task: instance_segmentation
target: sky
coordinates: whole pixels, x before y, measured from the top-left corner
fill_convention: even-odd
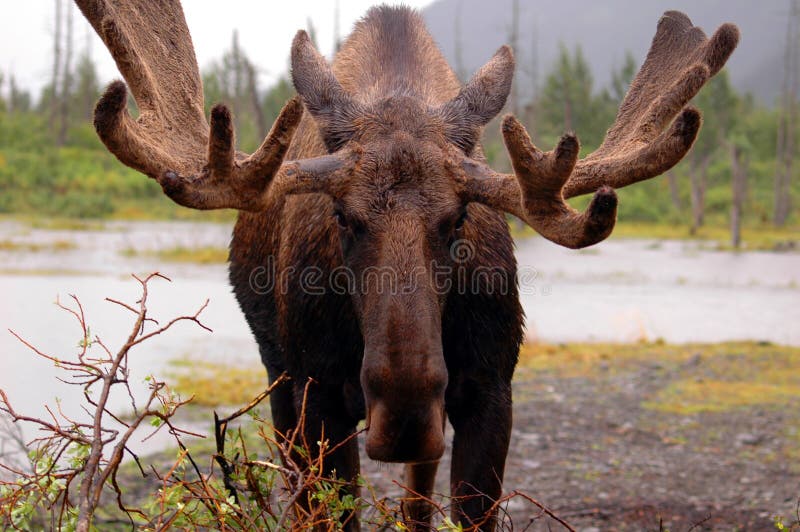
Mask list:
[[[310,17],[316,30],[320,51],[328,57],[332,55],[334,35],[334,2],[330,0],[228,0],[224,2],[201,0],[184,0],[183,7],[201,70],[230,48],[233,30],[238,28],[240,45],[251,59],[261,70],[259,74],[262,86],[267,85],[288,71],[288,60],[291,40],[298,29],[306,29]],[[3,14],[0,18],[0,70],[6,77],[13,72],[18,85],[31,91],[37,99],[41,89],[49,80],[51,69],[54,27],[55,0],[29,0],[18,2],[3,0]],[[92,56],[97,65],[100,78],[104,83],[120,77],[110,55],[76,7],[72,5],[76,51],[84,50],[88,42]],[[354,24],[370,6],[385,2],[370,0],[340,0],[340,35],[346,36]],[[433,0],[403,0],[404,4],[418,9],[430,4]]]

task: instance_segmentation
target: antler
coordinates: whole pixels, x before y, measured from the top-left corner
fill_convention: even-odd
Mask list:
[[[204,117],[202,85],[191,39],[179,0],[75,0],[80,9],[109,49],[120,71],[130,87],[140,112],[135,121],[127,111],[127,91],[123,81],[112,82],[95,108],[95,127],[102,141],[121,162],[157,180],[170,198],[182,205],[198,209],[234,208],[245,210],[258,210],[262,208],[265,191],[280,168],[296,127],[303,113],[302,103],[296,98],[287,103],[261,146],[251,155],[235,151],[230,111],[222,104],[212,108],[210,129]],[[292,179],[298,178],[302,172],[300,163],[293,165]]]
[[[710,39],[682,13],[671,11],[662,16],[646,60],[635,78],[603,143],[595,152],[578,162],[578,142],[574,135],[564,135],[555,151],[543,153],[534,146],[523,126],[511,115],[503,121],[503,135],[516,174],[510,176],[495,173],[480,163],[470,161],[462,164],[467,177],[463,185],[463,194],[469,199],[482,202],[520,217],[545,237],[559,244],[573,248],[588,246],[607,238],[615,224],[617,199],[612,187],[622,187],[660,175],[679,162],[693,144],[701,123],[700,112],[687,104],[697,93],[706,81],[720,70],[738,43],[739,31],[733,24],[723,24]],[[563,199],[595,191],[595,195],[585,214],[572,209]]]

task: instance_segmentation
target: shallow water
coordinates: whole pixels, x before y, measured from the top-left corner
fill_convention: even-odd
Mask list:
[[[185,356],[222,360],[232,365],[258,363],[257,349],[227,282],[227,266],[168,263],[141,252],[177,247],[228,246],[230,227],[225,225],[175,222],[110,223],[101,231],[58,231],[34,229],[18,222],[0,221],[0,241],[39,246],[39,250],[23,249],[0,251],[0,383],[17,409],[36,415],[44,414],[42,404],[63,396],[62,407],[69,415],[82,415],[66,386],[53,378],[57,372],[52,363],[37,357],[5,330],[10,328],[47,353],[65,357],[74,356],[81,335],[74,318],[52,304],[57,297],[65,304],[72,293],[82,301],[91,330],[113,348],[120,345],[132,326],[132,313],[103,300],[107,297],[135,303],[140,289],[129,273],[145,274],[159,269],[173,281],[154,281],[148,306],[152,317],[164,320],[183,314],[193,314],[207,299],[211,300],[201,319],[214,333],[185,322],[131,353],[132,380],[138,393],[145,393],[144,377],[151,372],[163,376],[167,361]],[[664,340],[678,343],[754,339],[800,346],[800,253],[736,252],[705,250],[700,242],[613,240],[583,251],[566,250],[539,238],[518,242],[517,255],[521,270],[521,298],[525,310],[529,337],[550,342]],[[127,405],[124,395],[111,398],[115,406]]]

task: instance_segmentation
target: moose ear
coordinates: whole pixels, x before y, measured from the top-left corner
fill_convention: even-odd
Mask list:
[[[505,104],[511,89],[515,63],[513,53],[510,47],[502,46],[489,61],[479,70],[454,99],[440,107],[439,112],[445,123],[448,139],[460,148],[469,156],[480,138],[481,128],[500,113]]]
[[[307,33],[301,29],[296,35],[293,41],[291,53],[292,79],[296,90],[301,97],[306,108],[314,118],[329,152],[333,153],[349,141],[353,133],[353,120],[359,115],[359,106],[339,83],[325,59],[317,51]]]

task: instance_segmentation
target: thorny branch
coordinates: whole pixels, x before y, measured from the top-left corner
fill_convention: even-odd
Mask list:
[[[21,464],[0,463],[0,468],[14,476],[14,481],[0,481],[3,502],[0,506],[0,523],[16,530],[31,528],[31,516],[12,515],[15,508],[27,507],[39,512],[34,518],[42,519],[42,510],[49,512],[49,529],[70,525],[83,532],[99,521],[96,514],[105,493],[109,493],[132,527],[143,526],[145,530],[164,530],[172,528],[264,529],[275,530],[341,527],[354,518],[359,509],[372,508],[375,527],[407,520],[403,507],[406,501],[420,500],[430,506],[432,514],[446,520],[448,506],[403,487],[408,496],[399,502],[377,497],[370,489],[371,499],[359,498],[360,480],[335,478],[325,468],[325,460],[357,437],[363,430],[331,444],[323,431],[312,442],[306,427],[306,409],[312,378],[305,383],[296,427],[285,434],[274,432],[267,421],[252,413],[258,424],[258,435],[270,453],[264,460],[249,454],[241,428],[234,439],[236,448],[232,457],[225,454],[226,436],[230,423],[253,410],[289,377],[284,373],[249,403],[223,419],[214,413],[216,450],[205,473],[181,440],[183,435],[202,436],[176,427],[172,419],[176,411],[191,400],[180,400],[164,382],[148,377],[148,392],[139,406],[130,386],[128,359],[131,349],[182,321],[190,321],[210,331],[199,319],[208,301],[193,314],[171,319],[163,325],[148,315],[149,282],[167,277],[155,273],[143,278],[133,277],[141,286],[141,298],[132,304],[109,298],[105,299],[135,315],[134,323],[123,345],[115,353],[97,336],[91,334],[80,300],[71,295],[73,305],[56,304],[75,318],[82,334],[77,355],[68,359],[45,353],[12,331],[23,345],[71,375],[63,381],[81,388],[90,422],[73,419],[63,412],[59,403],[55,409],[47,407],[44,419],[17,412],[4,391],[0,389],[0,409],[17,428],[20,422],[34,425],[42,434],[26,446],[35,445],[30,471]],[[126,505],[117,477],[125,453],[131,456],[143,475],[147,476],[138,458],[127,445],[146,419],[157,426],[144,440],[166,427],[180,449],[178,458],[163,476],[151,466],[160,487],[151,507]],[[522,498],[540,510],[530,521],[547,516],[571,532],[571,526],[531,496],[515,491],[494,502],[486,516],[488,520],[496,511],[505,514],[505,505],[511,498]],[[109,409],[110,390],[117,385],[127,392],[134,415],[126,419]],[[488,521],[465,524],[464,530],[476,530]],[[464,502],[437,495],[437,501]],[[126,521],[111,517],[105,523],[122,523]],[[283,488],[273,488],[275,478],[282,481]],[[214,465],[219,466],[222,474],[215,478]],[[504,518],[501,526],[510,525]]]
[[[83,408],[90,414],[91,422],[79,422],[70,418],[58,406],[58,415],[48,407],[49,420],[22,414],[15,410],[5,392],[0,389],[0,408],[14,423],[28,422],[45,434],[29,443],[36,444],[35,459],[51,458],[36,466],[31,473],[13,470],[19,478],[16,483],[5,482],[0,485],[9,489],[12,497],[21,498],[32,494],[40,501],[48,495],[34,493],[39,486],[59,481],[55,495],[49,499],[49,506],[60,505],[58,523],[60,529],[64,517],[77,508],[75,528],[79,531],[89,530],[108,481],[115,490],[119,508],[129,516],[132,511],[141,514],[140,510],[130,510],[124,506],[116,475],[126,451],[135,457],[128,447],[130,439],[146,419],[157,419],[155,432],[165,425],[174,437],[184,434],[198,435],[177,428],[170,421],[177,410],[189,401],[180,401],[164,382],[148,377],[149,393],[141,408],[137,408],[130,386],[128,360],[131,349],[145,341],[166,331],[179,321],[190,321],[210,331],[200,320],[200,315],[208,304],[208,300],[193,314],[173,318],[163,326],[148,316],[147,304],[149,284],[155,279],[171,280],[157,272],[143,278],[132,276],[141,285],[141,297],[133,305],[109,298],[105,299],[135,314],[135,322],[124,344],[114,353],[96,336],[91,335],[83,306],[76,296],[71,295],[74,306],[67,306],[57,300],[56,305],[76,318],[81,332],[78,352],[72,360],[45,353],[13,331],[12,335],[37,355],[50,361],[72,375],[65,382],[81,386],[85,400],[91,408]],[[134,410],[133,420],[126,422],[107,408],[111,391],[116,386],[121,386],[126,390]],[[79,480],[76,504],[71,501],[70,484]],[[68,452],[81,457],[66,464],[61,460]],[[1,515],[3,521],[17,529],[12,515]],[[124,429],[108,428],[108,418],[121,425]],[[145,332],[146,323],[156,324],[155,330]],[[101,350],[97,355],[90,351],[95,346]],[[93,393],[99,385],[99,393],[96,400]]]

